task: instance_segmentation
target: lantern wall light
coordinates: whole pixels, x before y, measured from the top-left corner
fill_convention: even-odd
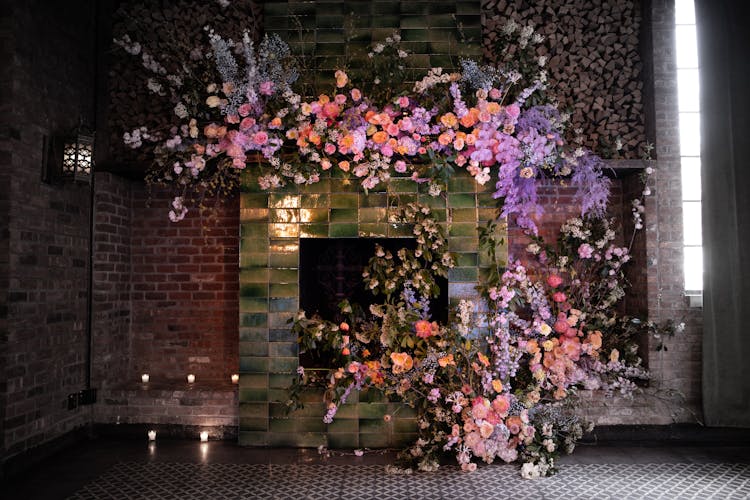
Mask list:
[[[75,182],[90,183],[93,169],[94,149],[94,134],[81,128],[71,135],[51,136],[44,136],[44,150],[42,180],[48,183]]]

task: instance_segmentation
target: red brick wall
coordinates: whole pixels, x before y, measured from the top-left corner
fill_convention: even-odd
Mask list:
[[[132,325],[131,330],[132,359],[130,378],[137,378],[142,373],[150,373],[153,380],[165,379],[184,380],[187,373],[194,373],[198,379],[226,379],[238,370],[239,329],[238,292],[239,203],[238,198],[227,201],[217,209],[216,218],[201,218],[196,209],[179,223],[171,223],[167,216],[171,199],[165,192],[155,192],[149,204],[147,190],[137,185],[133,191],[131,238],[131,261],[132,265],[131,288]]]

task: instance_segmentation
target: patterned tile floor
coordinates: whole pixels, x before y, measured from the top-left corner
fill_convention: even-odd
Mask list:
[[[574,454],[563,459],[560,474],[551,478],[531,481],[521,480],[517,466],[501,465],[482,466],[475,473],[465,474],[450,466],[444,466],[438,472],[405,477],[385,474],[384,465],[393,461],[393,454],[334,456],[325,460],[314,450],[278,450],[242,448],[230,442],[198,443],[194,441],[161,440],[153,446],[144,442],[97,439],[50,458],[14,481],[0,485],[0,499],[64,499],[315,499],[492,499],[496,498],[533,499],[750,499],[750,451],[748,447],[626,446],[580,446]]]

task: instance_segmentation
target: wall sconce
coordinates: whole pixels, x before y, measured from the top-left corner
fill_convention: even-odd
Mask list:
[[[70,181],[90,183],[93,169],[94,141],[94,135],[79,128],[72,136],[62,136],[44,137],[44,151],[42,181],[52,183]]]

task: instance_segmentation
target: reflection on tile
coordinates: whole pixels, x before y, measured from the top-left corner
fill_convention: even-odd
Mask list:
[[[269,232],[271,237],[280,238],[295,238],[299,237],[299,225],[297,224],[274,223],[269,225]]]
[[[299,208],[300,204],[300,195],[280,194],[269,194],[268,204],[270,208]]]

